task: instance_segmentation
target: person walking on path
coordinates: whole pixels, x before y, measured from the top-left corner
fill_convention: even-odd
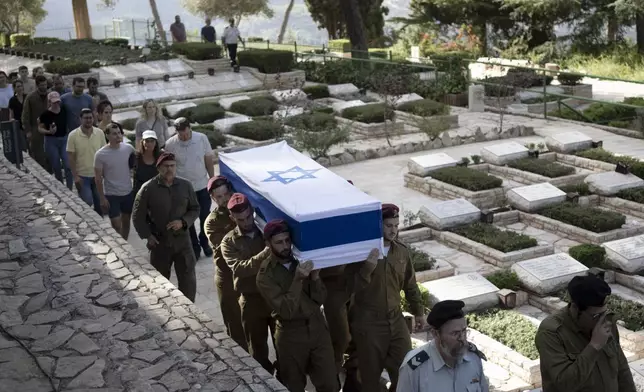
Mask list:
[[[156,166],[156,162],[161,153],[157,141],[156,132],[148,130],[143,133],[139,148],[137,148],[135,166],[133,172],[133,177],[134,195],[136,195],[145,183],[155,177],[158,173]]]
[[[202,27],[201,32],[201,36],[202,42],[213,43],[217,42],[216,41],[216,33],[215,29],[211,24],[211,19],[206,17],[205,22],[205,26]]]
[[[38,126],[39,131],[44,137],[44,147],[48,160],[52,167],[55,178],[72,190],[74,182],[67,151],[68,136],[67,127],[67,117],[64,108],[61,107],[61,100],[60,95],[56,92],[50,92],[48,95],[49,108],[38,118]]]
[[[21,151],[28,151],[28,143],[26,134],[22,125],[22,113],[24,105],[27,95],[24,91],[24,85],[22,81],[18,80],[13,82],[14,95],[9,101],[9,119],[17,121],[20,132],[21,138]]]
[[[264,239],[270,251],[269,257],[262,262],[256,278],[257,288],[272,310],[273,317],[276,321],[275,343],[279,359],[281,380],[290,392],[305,392],[307,383],[308,374],[317,392],[336,392],[340,390],[334,359],[333,347],[325,319],[320,308],[326,298],[326,289],[319,276],[319,270],[314,270],[313,261],[300,262],[293,257],[290,233],[286,221],[274,220],[267,223],[264,229]]]
[[[112,120],[113,108],[111,101],[103,101],[98,104],[97,109],[97,116],[98,122],[97,127],[106,132],[107,127],[112,124]]]
[[[177,175],[190,181],[195,190],[200,209],[199,217],[200,223],[198,236],[195,226],[191,225],[189,230],[196,259],[198,260],[202,249],[206,257],[213,257],[213,252],[204,230],[204,223],[210,212],[211,202],[207,189],[208,180],[214,176],[214,155],[208,137],[202,133],[191,131],[190,122],[182,117],[175,120],[176,135],[167,140],[164,150],[175,155],[177,164]]]
[[[52,173],[51,163],[48,161],[44,146],[44,135],[39,131],[38,118],[49,108],[47,84],[47,79],[43,76],[37,76],[36,81],[37,87],[35,91],[27,95],[23,106],[22,117],[22,124],[28,139],[30,149],[29,149],[31,157],[43,167],[47,172]],[[68,132],[67,128],[64,132]]]
[[[165,146],[166,142],[170,137],[168,129],[167,121],[155,101],[151,99],[144,101],[142,106],[140,119],[136,122],[135,129],[135,144],[139,147],[143,132],[150,130],[154,131],[156,133],[157,143],[162,150]]]
[[[67,114],[68,132],[80,127],[80,120],[82,109],[89,109],[93,111],[95,107],[93,103],[92,97],[84,93],[85,85],[85,80],[81,77],[74,77],[72,87],[72,92],[64,94],[61,97],[62,104]]]
[[[63,94],[71,92],[70,88],[65,86],[64,80],[62,76],[58,74],[56,74],[52,76],[52,81],[53,85],[51,89],[52,91],[56,91],[57,92],[62,96]]]
[[[230,215],[227,205],[233,193],[233,186],[225,176],[218,176],[210,179],[208,183],[207,190],[216,207],[205,220],[204,229],[214,253],[215,273],[214,280],[217,291],[224,324],[228,334],[239,346],[248,352],[248,346],[242,324],[239,302],[239,293],[234,289],[233,274],[231,269],[223,258],[220,246],[223,238],[236,226]]]
[[[183,43],[187,41],[187,36],[185,26],[181,21],[180,15],[175,15],[175,22],[171,24],[170,28],[171,36],[172,34],[173,43]]]
[[[35,91],[37,87],[37,82],[35,81],[36,75],[34,75],[34,78],[30,78],[28,66],[22,65],[18,69],[19,78],[23,83],[24,87],[24,91],[29,94]],[[44,76],[45,75],[39,75]]]
[[[159,157],[156,164],[159,174],[149,181],[145,183],[136,196],[133,211],[133,219],[134,227],[141,239],[147,240],[147,246],[150,251],[150,263],[168,280],[171,276],[171,269],[173,265],[177,276],[179,290],[189,299],[194,302],[196,295],[196,276],[195,269],[196,261],[191,245],[188,229],[198,217],[199,211],[199,205],[193,188],[189,181],[176,176],[177,168],[175,155],[164,151]]]
[[[101,148],[95,155],[94,165],[96,186],[101,202],[102,211],[108,214],[113,228],[118,233],[127,241],[130,230],[130,220],[132,212],[134,197],[131,176],[131,171],[134,161],[135,150],[131,145],[123,142],[124,133],[120,124],[114,122],[105,130],[108,140],[108,144]]]
[[[238,42],[242,41],[241,35],[238,29],[235,25],[235,21],[231,18],[229,21],[230,25],[225,28],[222,36],[222,40],[224,45],[227,49],[231,63],[231,67],[235,67],[236,70],[238,66],[237,61],[237,56]]]

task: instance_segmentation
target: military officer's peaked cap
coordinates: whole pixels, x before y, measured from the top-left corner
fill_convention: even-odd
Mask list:
[[[389,203],[384,203],[386,204],[382,204],[382,218],[385,219],[395,218],[399,216],[399,207],[393,204]]]
[[[283,220],[276,219],[270,221],[265,225],[263,233],[265,240],[269,240],[274,236],[282,233],[289,232],[288,224]]]
[[[175,161],[176,159],[174,154],[169,152],[163,152],[158,158],[156,162],[156,167],[159,167],[163,162],[168,161]]]
[[[234,193],[229,200],[227,206],[228,210],[235,212],[235,211],[240,212],[244,210],[251,205],[248,199],[244,194],[238,193]]]
[[[453,300],[445,300],[435,304],[427,317],[427,323],[431,326],[437,329],[444,325],[446,323],[451,320],[463,318],[464,316],[463,308],[465,305],[463,301]]]
[[[607,297],[611,294],[611,288],[603,279],[593,274],[590,274],[586,276],[576,276],[568,283],[568,291],[572,302],[579,306],[586,307],[590,306],[597,307],[603,306]]]

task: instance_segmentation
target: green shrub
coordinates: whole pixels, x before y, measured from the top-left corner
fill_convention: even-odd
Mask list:
[[[138,119],[136,118],[131,118],[121,121],[120,123],[123,128],[123,129],[127,130],[131,130],[131,131],[135,130]]]
[[[290,139],[290,143],[298,150],[307,152],[313,159],[324,157],[328,157],[328,153],[332,147],[339,144],[348,142],[350,139],[350,127],[345,125],[336,124],[335,126],[326,127],[319,129],[311,129],[305,130],[301,128],[295,128]]]
[[[426,314],[428,309],[429,311],[431,298],[429,292],[422,284],[418,283],[417,285],[420,291],[421,295],[421,301],[424,309]],[[411,313],[411,308],[405,297],[404,291],[400,291],[401,303],[401,311]]]
[[[499,289],[507,289],[516,291],[516,290],[520,289],[520,281],[517,274],[513,271],[509,269],[501,269],[503,270],[498,270],[491,274],[486,277],[486,279]]]
[[[431,172],[430,176],[435,179],[458,187],[472,191],[481,191],[501,187],[503,181],[499,178],[487,174],[481,171],[472,169],[465,167],[460,167],[449,167],[436,170]]]
[[[337,121],[334,115],[317,112],[311,112],[285,118],[285,123],[290,126],[312,132],[320,132],[333,127],[337,126]]]
[[[548,113],[548,116],[553,117],[576,121],[586,122],[586,120],[578,113],[577,112],[566,107],[561,107],[563,108],[552,111]]]
[[[575,167],[567,166],[557,163],[541,159],[527,158],[523,159],[515,160],[508,163],[509,167],[532,173],[551,178],[555,178],[570,175],[575,173]]]
[[[54,74],[67,75],[81,74],[90,72],[91,64],[74,60],[58,60],[56,61],[48,62],[44,64],[44,68],[46,72]]]
[[[64,41],[59,38],[53,37],[34,37],[33,39],[33,43],[37,45],[38,44],[58,43]]]
[[[593,148],[575,153],[575,155],[586,158],[605,162],[613,164],[616,164],[620,162],[628,165],[631,173],[640,178],[644,178],[644,162],[641,162],[639,159],[628,156],[617,156],[610,152],[601,148]]]
[[[202,125],[197,125],[191,128],[193,130],[205,134],[208,138],[212,149],[215,149],[219,147],[224,147],[226,144],[226,139],[224,135],[220,131],[215,128],[213,124],[206,124]]]
[[[574,86],[580,84],[581,80],[585,77],[584,76],[567,73],[560,73],[557,78],[561,85]]]
[[[330,96],[329,90],[327,85],[314,85],[310,86],[307,86],[302,88],[302,89],[311,99],[315,99],[326,98]]]
[[[642,204],[644,204],[644,188],[635,188],[633,189],[628,189],[622,190],[618,192],[617,197],[627,200]]]
[[[314,113],[318,113],[333,114],[334,112],[333,108],[331,107],[322,106],[320,107],[315,107],[310,110]]]
[[[450,114],[450,106],[428,99],[424,99],[422,100],[412,101],[403,103],[397,106],[397,110],[410,113],[414,115],[426,117],[440,115],[446,115]]]
[[[186,56],[186,59],[200,61],[222,58],[221,54],[222,50],[221,46],[213,43],[195,42],[187,42],[185,43],[176,43],[171,46],[171,50],[175,53]]]
[[[97,40],[101,43],[108,46],[115,46],[120,47],[125,46],[129,46],[129,39],[125,38],[108,38],[101,40]]]
[[[431,60],[437,71],[442,72],[452,72],[456,69],[460,69],[468,64],[466,60],[474,58],[472,52],[462,51],[447,51],[445,52],[431,52],[427,54]]]
[[[528,248],[533,247],[538,245],[537,240],[531,237],[508,230],[502,230],[493,225],[481,223],[477,222],[469,225],[453,229],[452,230],[454,233],[502,252],[507,253]]]
[[[412,246],[408,248],[410,255],[411,261],[414,268],[415,272],[419,272],[429,270],[433,268],[437,261],[427,253]]]
[[[265,141],[276,138],[281,132],[281,125],[275,122],[267,120],[254,120],[249,122],[234,124],[230,132],[231,135],[255,141]]]
[[[383,103],[374,103],[365,105],[347,108],[342,111],[341,116],[350,120],[365,123],[381,123],[385,122],[385,116],[386,108]],[[388,120],[392,120],[394,116],[394,111],[388,111]]]
[[[246,40],[246,42],[253,43],[258,43],[265,42],[265,39],[261,37],[247,37]]]
[[[267,97],[255,97],[247,100],[234,102],[231,106],[230,111],[233,112],[243,114],[254,117],[257,116],[263,116],[270,115],[280,108],[277,102]]]
[[[191,123],[208,124],[225,117],[225,110],[216,103],[201,103],[196,106],[182,109],[177,113],[176,118],[183,117],[187,118]]]
[[[589,268],[597,267],[602,268],[606,268],[610,266],[606,260],[606,252],[605,248],[599,245],[591,244],[580,244],[569,249],[569,255],[584,265]]]
[[[283,50],[257,49],[251,49],[249,50],[244,50],[238,54],[238,60],[240,65],[258,69],[259,72],[269,74],[273,74],[286,72],[290,72],[294,66],[294,52]]]
[[[572,203],[564,203],[548,207],[539,213],[545,216],[592,232],[601,233],[621,228],[625,224],[626,220],[624,215],[611,211],[604,210],[597,208],[587,207]]]
[[[505,310],[495,309],[479,313],[471,313],[466,315],[468,326],[482,333],[516,351],[529,359],[534,360],[539,358],[539,354],[534,342],[537,328],[534,324],[516,312]]]
[[[10,34],[10,44],[12,48],[15,47],[26,47],[31,45],[32,43],[31,35],[30,34],[22,33],[18,33],[14,34]]]
[[[575,184],[560,186],[559,189],[560,189],[564,192],[569,193],[578,193],[580,197],[581,196],[587,196],[592,194],[588,185],[589,184],[583,183],[577,183],[579,184]]]
[[[339,52],[344,53],[351,52],[352,47],[351,43],[349,39],[338,39],[334,40],[330,40],[328,44],[328,47],[330,51],[335,52]]]
[[[505,77],[490,77],[483,80],[484,84],[485,96],[492,97],[510,97],[514,96],[516,92],[514,88]]]

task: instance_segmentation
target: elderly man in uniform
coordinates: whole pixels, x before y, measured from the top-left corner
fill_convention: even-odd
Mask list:
[[[407,354],[401,367],[397,391],[402,392],[429,392],[434,391],[449,392],[489,392],[489,386],[483,370],[482,360],[486,360],[485,355],[478,350],[475,345],[467,341],[467,324],[463,311],[464,301],[445,300],[437,303],[432,309],[427,319],[433,339],[422,346],[411,351]]]
[[[293,257],[290,232],[287,223],[281,220],[274,220],[267,223],[264,229],[264,238],[271,253],[262,263],[256,279],[258,289],[271,308],[277,325],[275,336],[276,349],[280,359],[280,368],[281,380],[290,392],[305,392],[306,383],[308,374],[317,392],[336,392],[340,389],[337,379],[337,374],[334,366],[333,349],[330,336],[320,308],[326,298],[326,290],[319,276],[319,270],[313,270],[313,262],[307,261],[301,263]]]
[[[156,164],[159,174],[143,185],[136,196],[132,216],[135,229],[142,240],[147,240],[147,246],[150,251],[150,263],[165,277],[170,280],[171,270],[173,263],[177,276],[179,290],[189,299],[194,302],[196,294],[196,280],[195,267],[196,261],[188,229],[198,217],[200,209],[195,192],[189,181],[176,176],[176,160],[174,154],[165,152],[159,156]]]
[[[269,351],[267,342],[269,329],[273,338],[275,329],[275,322],[271,315],[271,309],[258,291],[256,283],[256,277],[262,262],[270,256],[270,249],[266,247],[262,234],[254,224],[254,210],[246,196],[237,192],[231,196],[227,206],[231,217],[237,226],[223,238],[220,246],[223,257],[227,264],[232,270],[235,290],[240,294],[239,304],[241,311],[242,323],[249,348],[249,352],[258,363],[272,375],[275,370],[275,366],[269,359]]]
[[[592,274],[587,276],[579,276],[572,279],[567,286],[571,303],[565,308],[543,320],[539,327],[535,339],[536,346],[540,354],[543,389],[548,392],[635,392],[636,389],[628,363],[620,346],[618,330],[606,306],[606,299],[611,293],[611,287],[602,279]]]
[[[248,347],[241,320],[241,311],[239,305],[239,295],[234,288],[232,271],[224,259],[220,247],[221,242],[225,235],[235,228],[235,224],[230,216],[227,205],[233,193],[233,186],[225,176],[218,176],[210,179],[207,185],[208,193],[217,206],[207,217],[204,224],[205,233],[214,251],[214,261],[216,268],[214,281],[218,294],[222,316],[228,335],[242,348],[247,351]]]
[[[399,208],[392,204],[383,204],[382,211],[385,254],[381,259],[379,249],[373,249],[365,262],[350,265],[356,269],[354,281],[354,298],[350,313],[351,329],[356,346],[359,372],[362,383],[362,390],[370,392],[380,390],[380,378],[383,368],[387,370],[391,381],[390,392],[396,391],[399,369],[406,354],[411,348],[410,334],[400,308],[400,293],[402,289],[415,317],[415,328],[424,328],[424,311],[408,247],[397,240],[399,221]]]

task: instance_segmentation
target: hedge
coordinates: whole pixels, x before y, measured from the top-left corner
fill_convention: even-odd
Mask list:
[[[256,141],[265,141],[276,138],[280,134],[281,130],[280,124],[269,120],[262,119],[243,123],[234,124],[229,134],[232,135],[243,138]]]
[[[518,313],[507,310],[494,309],[479,313],[471,313],[466,315],[468,327],[478,331],[514,350],[529,359],[534,360],[539,358],[539,354],[534,341],[537,330],[537,327],[531,322]]]
[[[385,116],[386,108],[384,103],[374,103],[365,105],[347,108],[342,111],[341,116],[347,119],[363,123],[381,123],[385,122]],[[388,109],[387,114],[387,119],[391,121],[394,117],[394,111]]]
[[[617,197],[627,200],[642,204],[644,204],[644,188],[636,188],[632,189],[626,189],[618,192]]]
[[[450,106],[428,99],[421,100],[413,101],[403,103],[397,106],[397,110],[409,113],[414,115],[426,117],[429,116],[445,115],[449,115],[451,110]]]
[[[415,272],[419,272],[429,270],[433,268],[436,263],[436,260],[425,252],[414,247],[410,245],[409,249],[411,261],[414,268]]]
[[[578,183],[578,184],[564,185],[559,187],[563,192],[570,193],[578,193],[580,197],[581,196],[587,196],[592,194],[592,193],[587,183]]]
[[[290,72],[294,67],[294,52],[283,50],[257,49],[250,49],[238,53],[238,60],[240,65],[258,69],[259,72],[269,74],[273,74],[286,72]]]
[[[18,33],[14,34],[10,34],[10,45],[12,48],[15,47],[25,47],[29,46],[32,42],[32,40],[30,34],[22,33]]]
[[[177,113],[176,118],[184,117],[188,119],[191,123],[208,124],[225,117],[225,110],[216,103],[201,103],[196,106],[182,109]]]
[[[587,267],[590,268],[596,267],[605,269],[611,266],[606,260],[606,252],[605,248],[599,245],[591,244],[580,244],[569,249],[569,255]]]
[[[213,43],[193,42],[189,42],[185,43],[176,43],[171,46],[171,50],[175,53],[186,56],[187,59],[192,60],[201,61],[221,58],[222,49],[221,46]]]
[[[460,69],[466,65],[466,60],[474,58],[473,53],[465,51],[450,51],[446,52],[433,52],[427,53],[427,55],[430,59],[438,72],[453,72],[456,70],[454,68]]]
[[[89,63],[73,60],[58,60],[45,63],[44,66],[45,71],[52,74],[69,75],[89,73],[91,66]]]
[[[615,295],[608,295],[606,302],[606,306],[609,312],[615,313],[614,321],[623,321],[625,328],[635,332],[640,331],[644,329],[644,305],[636,302],[621,298]],[[570,297],[566,290],[557,294],[559,298],[566,302],[570,302]]]
[[[453,229],[452,230],[454,233],[497,250],[506,253],[533,247],[538,245],[537,240],[531,237],[508,230],[502,230],[493,225],[481,223],[477,222],[469,225]]]
[[[528,158],[515,160],[508,163],[509,167],[532,173],[551,178],[555,178],[570,175],[575,173],[575,168],[570,166],[566,166],[558,163],[540,159]]]
[[[263,116],[270,115],[274,112],[279,109],[278,103],[274,100],[267,97],[255,97],[250,99],[234,102],[231,106],[229,111],[242,114],[253,117],[258,116]]]
[[[630,172],[640,178],[644,178],[644,162],[641,162],[639,159],[628,156],[617,156],[611,152],[608,151],[601,148],[594,148],[576,152],[575,155],[589,159],[601,161],[613,164],[616,164],[620,162],[629,166]]]
[[[338,39],[334,40],[330,40],[328,44],[328,47],[330,51],[335,52],[340,52],[344,53],[351,52],[352,47],[351,43],[349,39]]]
[[[191,130],[205,134],[208,138],[211,148],[215,149],[219,147],[224,147],[226,144],[226,138],[219,130],[215,129],[214,124],[205,124],[201,125],[195,125]]]
[[[116,46],[120,47],[125,46],[129,46],[129,39],[125,38],[107,38],[102,40],[98,40],[98,43],[101,43],[108,46]]]
[[[286,124],[295,128],[302,129],[311,132],[323,132],[337,125],[337,120],[334,115],[320,112],[311,112],[285,118]]]
[[[430,302],[431,298],[429,292],[422,284],[418,283],[417,286],[419,288],[421,295],[421,301],[424,309],[426,314],[430,307]],[[411,313],[411,308],[409,304],[406,299],[404,291],[400,291],[401,303],[401,311]]]
[[[516,291],[516,290],[520,289],[520,281],[517,274],[513,271],[509,269],[501,269],[503,270],[498,270],[491,274],[485,278],[500,289],[507,289]]]
[[[435,179],[458,187],[472,191],[481,191],[501,187],[503,180],[494,176],[488,174],[481,171],[463,167],[457,166],[444,168],[433,171],[430,176]]]
[[[330,96],[328,85],[314,85],[312,86],[307,86],[302,88],[302,89],[311,99],[315,99],[326,98]]]
[[[567,73],[560,73],[557,78],[557,79],[561,85],[572,86],[578,85],[584,77],[582,75],[578,75]]]
[[[37,45],[38,44],[45,44],[62,42],[63,40],[59,38],[55,37],[34,37],[33,39],[33,43]]]
[[[548,207],[541,211],[540,214],[547,217],[587,230],[598,233],[601,233],[621,228],[625,224],[626,220],[624,215],[614,212],[591,207],[587,207],[572,203],[568,202]]]

